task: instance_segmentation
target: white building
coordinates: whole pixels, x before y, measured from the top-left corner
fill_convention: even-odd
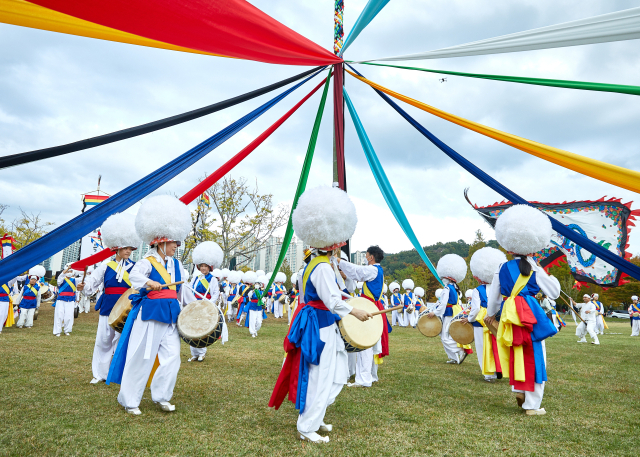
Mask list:
[[[254,271],[261,270],[267,272],[274,271],[282,247],[283,237],[273,237],[268,238],[264,246],[253,253],[248,254],[248,258],[241,255],[236,255],[238,258],[238,267],[245,265]],[[286,259],[292,271],[297,271],[301,268],[303,261],[304,246],[303,242],[294,236],[286,252]],[[243,251],[239,248],[238,254]]]
[[[351,263],[358,265],[367,265],[366,255],[366,251],[356,251],[351,253]]]

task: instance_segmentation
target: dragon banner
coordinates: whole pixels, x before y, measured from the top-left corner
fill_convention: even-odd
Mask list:
[[[627,252],[629,234],[636,216],[640,214],[640,210],[631,210],[631,202],[622,203],[621,199],[615,198],[607,199],[603,198],[593,201],[578,201],[559,203],[530,202],[536,207],[575,231],[590,239],[619,256],[628,259],[632,254]],[[563,260],[567,262],[576,281],[580,283],[590,283],[605,287],[615,287],[622,284],[621,279],[625,274],[554,231],[549,245],[543,250],[533,256],[545,270]],[[483,207],[472,204],[465,191],[465,198],[484,219],[494,228],[497,218],[514,203],[506,201]]]

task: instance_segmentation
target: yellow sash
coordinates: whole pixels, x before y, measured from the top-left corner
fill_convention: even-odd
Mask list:
[[[514,353],[514,370],[513,379],[521,382],[525,382],[525,375],[523,349],[521,345],[517,346],[513,346],[513,325],[522,327],[523,325],[517,312],[515,299],[525,286],[530,278],[530,275],[526,277],[520,274],[512,290],[511,295],[505,301],[502,310],[497,336],[498,350],[501,364],[503,368],[508,370],[510,357],[510,347],[513,347]]]
[[[159,263],[154,257],[150,256],[146,258],[151,264],[158,272],[163,280],[165,284],[169,284],[172,282],[171,277],[164,266]],[[176,290],[176,286],[169,286],[169,289]]]
[[[379,301],[380,300],[380,296],[376,299],[373,294],[368,287],[367,283],[365,282],[364,282],[362,291],[364,294],[365,295],[375,301]]]
[[[72,289],[74,293],[75,292],[77,291],[75,284],[70,281],[66,276],[65,279],[64,277],[65,281]]]
[[[315,267],[321,263],[325,263],[330,264],[329,257],[322,255],[316,257],[310,261],[305,270],[303,275],[302,288],[301,293],[304,298],[305,295],[306,284],[311,274]]]
[[[38,294],[38,290],[33,287],[32,285],[28,284],[25,285],[31,290],[35,297],[36,295],[36,298]],[[75,292],[75,287],[74,290]]]
[[[13,305],[12,297],[11,296],[11,292],[9,288],[6,284],[2,284],[2,289],[7,293],[9,300],[8,314],[5,323],[5,327],[10,327],[14,325],[15,323]],[[1,316],[0,318],[0,323],[3,321]]]
[[[203,285],[206,289],[207,290],[209,290],[210,285],[208,281],[207,281],[205,277],[201,277],[203,278],[199,278],[199,280]],[[206,296],[206,293],[205,294]]]
[[[131,283],[129,278],[129,274],[125,269],[124,271],[123,278],[122,278],[126,284],[130,287],[131,287]],[[112,270],[116,271],[116,269],[118,265],[118,263],[114,261],[112,261],[107,264],[108,268],[109,266]]]

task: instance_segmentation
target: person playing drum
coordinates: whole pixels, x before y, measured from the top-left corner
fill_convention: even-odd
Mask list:
[[[167,195],[149,197],[141,206],[135,220],[136,230],[142,241],[151,247],[144,257],[135,264],[129,275],[132,285],[140,294],[131,296],[133,307],[127,318],[109,374],[108,382],[120,382],[121,386],[117,400],[129,414],[140,415],[139,405],[157,357],[159,364],[151,382],[151,399],[160,406],[161,410],[168,412],[176,410],[170,402],[180,366],[180,339],[176,324],[181,307],[188,305],[188,298],[180,284],[162,287],[183,280],[184,271],[181,262],[173,257],[181,240],[185,239],[191,230],[191,217],[188,207],[174,197]]]
[[[107,379],[111,361],[120,337],[120,333],[115,331],[108,323],[109,316],[114,306],[122,294],[132,287],[128,274],[135,263],[129,259],[132,253],[142,242],[135,231],[135,216],[119,213],[111,216],[103,223],[101,229],[102,239],[105,247],[111,249],[115,254],[115,258],[102,263],[86,280],[83,293],[87,298],[103,286],[104,290],[97,302],[94,310],[99,311],[99,317],[92,361],[92,368],[93,378],[89,383],[96,384]]]
[[[29,270],[28,277],[16,302],[20,305],[20,315],[17,324],[16,323],[17,328],[31,328],[33,325],[33,320],[36,309],[40,307],[41,298],[42,292],[39,283],[39,279],[44,276],[45,270],[43,266],[37,265]]]
[[[287,278],[285,273],[279,271],[276,275],[275,282],[273,286],[272,294],[273,306],[273,313],[275,318],[280,318],[284,317],[284,301],[286,293],[286,287],[283,285]]]
[[[64,328],[65,335],[69,336],[72,331],[74,320],[74,313],[76,305],[76,293],[82,291],[84,286],[82,282],[82,278],[78,276],[78,273],[71,269],[69,264],[65,270],[58,276],[57,281],[59,288],[57,299],[55,305],[53,329],[53,334],[58,338]]]
[[[384,257],[384,252],[377,246],[372,246],[367,249],[365,256],[368,265],[362,266],[351,263],[339,257],[335,257],[341,271],[350,279],[363,283],[361,296],[373,302],[381,310],[385,309],[380,300],[383,292],[384,274],[380,263]],[[389,354],[387,325],[384,325],[382,336],[379,342],[372,348],[356,353],[356,363],[355,382],[347,385],[349,387],[371,387],[373,382],[378,382],[377,371],[379,360]],[[386,323],[386,317],[383,322]]]
[[[250,271],[243,275],[243,280],[247,285],[247,290],[245,291],[246,301],[245,310],[246,308],[247,318],[245,323],[245,327],[249,328],[250,333],[253,338],[257,337],[258,332],[262,325],[262,321],[266,318],[266,315],[263,307],[260,303],[260,298],[265,296],[265,303],[266,301],[266,295],[264,289],[268,280],[265,276],[258,277],[255,272]]]
[[[242,281],[238,284],[239,288],[240,299],[238,300],[238,304],[237,325],[241,327],[246,318],[248,314],[249,308],[249,302],[246,296],[252,288],[257,276],[255,272],[250,270],[242,273]]]
[[[495,273],[500,265],[507,261],[506,256],[500,250],[485,246],[474,253],[470,261],[470,268],[474,278],[480,285],[471,292],[471,307],[468,317],[461,321],[473,324],[475,346],[480,368],[486,382],[493,383],[498,377],[497,373],[502,373],[499,357],[496,356],[497,352],[496,339],[484,322],[487,312],[487,287],[493,279]]]
[[[404,327],[410,326],[411,327],[415,327],[416,322],[413,320],[417,320],[417,316],[415,312],[415,297],[413,292],[414,284],[413,279],[406,279],[402,282],[402,286],[405,291],[403,295],[403,324],[400,325]]]
[[[214,304],[217,303],[220,292],[217,278],[212,274],[212,270],[218,267],[222,262],[223,258],[223,254],[222,250],[218,244],[212,241],[205,241],[195,247],[192,254],[192,259],[199,271],[199,274],[195,274],[189,286],[190,290],[184,291],[188,298],[189,303],[198,300],[206,300]],[[190,346],[191,357],[188,360],[189,363],[195,361],[202,362],[207,354],[207,347],[197,348]]]
[[[345,244],[354,233],[357,222],[355,207],[346,193],[339,189],[326,186],[306,190],[300,198],[292,216],[293,226],[297,236],[313,247],[318,248],[317,256],[309,262],[302,277],[300,294],[304,296],[304,303],[299,306],[284,344],[287,356],[269,403],[270,407],[279,408],[287,394],[300,412],[297,423],[299,439],[315,443],[328,442],[330,438],[319,435],[318,431],[331,432],[332,426],[323,422],[327,407],[333,403],[347,381],[347,355],[344,343],[336,324],[336,315],[343,317],[350,314],[362,321],[369,319],[372,314],[352,307],[343,300],[341,291],[337,284],[336,274],[330,263],[331,252]],[[311,344],[318,349],[307,355],[300,350],[304,340],[305,347]],[[302,377],[296,381],[300,373]]]
[[[403,304],[403,297],[400,293],[400,285],[394,281],[389,285],[389,289],[392,293],[391,302],[391,307],[395,307],[399,305]],[[398,325],[403,326],[403,310],[393,310],[392,313],[392,326]]]
[[[20,277],[11,278],[7,283],[0,285],[0,335],[2,332],[3,327],[10,327],[14,321],[13,315],[14,315],[12,296],[12,289]]]
[[[545,383],[547,379],[544,339],[554,335],[557,331],[540,306],[535,297],[540,290],[552,299],[557,299],[560,294],[560,285],[556,278],[547,274],[532,258],[533,254],[546,248],[553,232],[549,217],[537,209],[526,205],[514,205],[498,217],[495,228],[496,239],[501,246],[516,258],[501,265],[495,273],[489,289],[486,324],[492,325],[498,315],[499,326],[497,335],[497,343],[502,366],[505,371],[509,368],[510,385],[516,394],[517,405],[524,409],[527,415],[542,415],[547,413],[541,406]]]
[[[228,277],[228,284],[226,296],[227,298],[227,308],[226,313],[228,322],[232,322],[235,318],[239,306],[238,302],[240,299],[241,286],[240,282],[241,280],[242,272],[233,270],[229,272]]]

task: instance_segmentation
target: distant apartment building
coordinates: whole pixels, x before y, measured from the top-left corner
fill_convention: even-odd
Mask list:
[[[366,251],[356,251],[351,253],[351,263],[358,265],[367,265],[366,255]]]

